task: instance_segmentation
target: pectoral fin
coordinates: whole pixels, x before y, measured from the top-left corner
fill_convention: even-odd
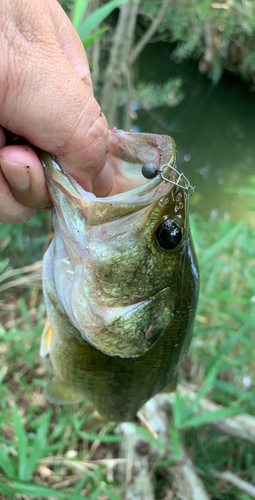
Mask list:
[[[163,393],[168,393],[175,392],[177,387],[178,381],[178,375],[174,377],[171,382],[164,387],[160,392]]]
[[[93,430],[98,427],[98,425],[103,423],[106,420],[96,411],[95,411],[90,415],[89,415],[85,423],[81,426],[81,430],[84,431],[89,431]]]
[[[45,396],[48,401],[52,403],[63,404],[73,404],[80,401],[85,399],[84,393],[76,390],[69,386],[64,380],[57,376],[51,380],[46,388],[45,392]]]
[[[50,353],[50,348],[53,336],[53,331],[52,327],[50,323],[47,318],[46,322],[42,335],[41,341],[40,354],[41,357],[45,357],[46,355]]]

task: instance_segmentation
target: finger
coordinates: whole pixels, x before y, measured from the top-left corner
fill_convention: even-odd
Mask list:
[[[51,200],[46,186],[43,168],[39,159],[33,149],[26,145],[16,145],[14,146],[8,146],[3,148],[0,153],[0,162],[1,168],[6,180],[8,181],[11,191],[17,201],[31,208],[44,208],[51,205]]]
[[[77,32],[74,28],[70,20],[59,3],[55,4],[50,1],[49,6],[56,31],[59,44],[74,69],[92,93],[93,91],[90,71],[86,54],[80,38]]]
[[[7,8],[10,22],[3,23],[0,39],[0,51],[7,55],[1,63],[0,84],[0,123],[8,129],[26,138],[29,142],[42,149],[49,151],[57,156],[65,169],[86,189],[91,191],[93,182],[105,166],[108,137],[108,129],[106,120],[93,96],[92,92],[76,72],[60,45],[52,19],[42,0],[33,3],[33,9],[30,9],[30,2],[10,0],[0,3],[0,14],[3,19]],[[105,176],[104,192],[110,191],[112,182],[110,171],[109,177]],[[51,9],[58,12],[57,2],[51,0]],[[10,13],[15,7],[18,11],[14,21]],[[67,27],[67,36],[73,37],[73,31]],[[86,64],[85,75],[88,70]],[[94,194],[100,195],[100,191]]]
[[[106,196],[111,192],[113,185],[114,179],[112,174],[112,170],[110,173],[112,175],[109,175],[109,167],[110,166],[106,165],[105,166],[99,174],[94,180],[92,186],[92,192],[96,194],[97,194],[98,197],[102,197]]]
[[[70,20],[66,15],[62,8],[58,3],[58,9],[54,10],[53,20],[56,30],[60,46],[75,70],[80,77],[89,89],[93,92],[91,77],[87,57],[82,43]],[[92,182],[92,186],[86,186],[98,196],[107,196],[110,192],[112,188],[112,173],[109,169],[108,165],[105,164],[101,172],[96,176]],[[84,181],[80,178],[81,185],[84,185]],[[68,164],[67,171],[70,168]],[[73,174],[75,176],[74,171]]]
[[[35,210],[27,207],[18,202],[14,197],[6,180],[0,168],[0,222],[8,224],[15,224],[25,222],[29,220],[34,214]]]

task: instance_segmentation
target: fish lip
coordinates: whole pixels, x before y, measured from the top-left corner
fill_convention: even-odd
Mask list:
[[[174,168],[176,163],[176,147],[174,139],[168,136],[153,134],[126,132],[114,126],[109,132],[109,137],[108,152],[110,158],[117,158],[123,162],[132,165],[142,166],[146,161],[155,161],[159,169],[159,175],[149,181],[145,179],[144,184],[129,190],[106,197],[96,197],[94,194],[84,190],[76,181],[73,177],[66,173],[59,163],[57,158],[41,150],[37,151],[42,162],[48,182],[49,181],[57,182],[69,195],[74,196],[74,190],[76,193],[76,197],[83,199],[82,206],[86,207],[91,203],[95,202],[101,205],[113,203],[115,206],[129,201],[136,202],[147,195],[150,195],[151,191],[164,183],[165,187],[163,195],[167,193],[170,189],[171,185],[166,182],[161,174],[162,168],[168,165]],[[149,143],[150,154],[145,153],[144,148],[145,142],[147,151]],[[167,168],[163,171],[167,173]],[[165,177],[169,177],[169,172]],[[124,177],[127,175],[123,172]]]
[[[51,179],[64,189],[73,192],[69,194],[76,195],[80,198],[81,196],[89,201],[88,203],[95,201],[101,203],[114,203],[118,202],[122,203],[134,197],[139,197],[150,192],[150,191],[163,183],[167,186],[166,192],[170,189],[170,187],[161,175],[161,171],[163,173],[167,172],[168,166],[173,167],[175,164],[175,156],[171,155],[167,164],[159,165],[159,173],[155,178],[148,181],[144,184],[140,186],[121,193],[106,197],[98,197],[82,188],[74,178],[64,170],[58,162],[57,158],[44,152],[40,152],[40,158],[48,179],[49,181]]]
[[[164,197],[173,189],[174,185],[166,180],[165,176],[170,179],[172,176],[176,176],[176,170],[172,170],[175,164],[175,154],[170,150],[167,164],[160,161],[159,169],[159,173],[155,178],[150,180],[141,186],[129,190],[109,197],[97,197],[92,193],[86,191],[58,164],[57,160],[47,153],[43,152],[40,155],[50,189],[55,190],[54,185],[58,184],[58,188],[70,198],[83,210],[87,223],[91,226],[96,226],[125,216],[151,206],[160,199]]]

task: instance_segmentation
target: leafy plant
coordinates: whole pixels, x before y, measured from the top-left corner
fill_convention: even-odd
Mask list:
[[[176,0],[170,2],[163,19],[158,30],[164,37],[175,43],[175,47],[172,57],[179,61],[191,57],[199,60],[203,55],[209,64],[200,64],[200,69],[208,74],[215,83],[220,79],[224,68],[236,73],[249,80],[254,82],[255,60],[255,32],[254,28],[255,14],[255,7],[254,2],[243,2],[236,0],[229,2],[214,2],[190,0]],[[148,0],[141,0],[141,12],[144,17],[144,23],[154,18],[162,2],[152,2]]]
[[[196,466],[204,472],[203,480],[212,497],[227,500],[238,500],[245,498],[232,487],[224,486],[223,493],[219,492],[219,485],[210,475],[210,469],[229,469],[252,481],[252,445],[241,443],[234,439],[223,436],[210,425],[218,419],[229,417],[239,412],[254,414],[254,353],[255,237],[254,228],[220,219],[210,223],[197,215],[192,215],[191,225],[200,264],[201,290],[193,340],[188,357],[191,369],[181,368],[181,380],[190,380],[196,389],[194,398],[187,398],[181,389],[177,389],[173,409],[173,418],[169,421],[170,439],[173,452],[171,460],[176,460],[180,454],[181,445],[185,443]],[[50,408],[43,395],[43,390],[52,373],[49,362],[39,358],[39,344],[45,316],[45,308],[42,298],[42,292],[32,285],[27,294],[21,293],[18,288],[7,288],[1,303],[2,325],[0,329],[1,368],[0,373],[0,493],[7,498],[14,499],[16,494],[38,499],[47,497],[74,500],[105,497],[117,500],[122,489],[115,481],[107,477],[105,465],[95,463],[90,469],[87,464],[91,449],[100,453],[117,452],[118,443],[125,438],[115,434],[115,426],[100,424],[97,429],[87,430],[86,426],[90,420],[91,411],[89,403],[68,408],[54,405]],[[146,430],[136,426],[137,433],[152,446],[164,453],[164,442],[152,437]],[[204,397],[222,405],[219,411],[201,411],[201,402]],[[2,274],[13,270],[3,248],[0,267]],[[21,266],[23,257],[19,253],[14,239],[12,250]],[[43,464],[50,476],[42,476],[40,470]],[[151,472],[154,478],[158,468],[165,462],[161,461]],[[27,228],[21,225],[21,242]],[[3,283],[15,278],[16,274],[7,276]],[[69,487],[61,487],[62,481],[65,485],[70,479],[71,483]],[[34,247],[39,252],[41,245],[37,242]],[[52,486],[54,481],[61,491]],[[224,453],[227,445],[229,454]]]
[[[97,9],[88,16],[86,18],[85,16],[88,5],[88,0],[75,0],[73,11],[71,16],[71,20],[79,35],[85,48],[86,48],[90,45],[108,29],[107,26],[104,26],[99,29],[97,29],[102,22],[108,17],[115,8],[127,2],[129,0],[111,0]]]
[[[25,482],[29,480],[35,470],[38,461],[42,456],[47,442],[46,437],[49,427],[51,412],[47,411],[46,413],[37,423],[36,433],[28,436],[23,425],[21,416],[16,406],[14,404],[12,418],[15,432],[17,439],[17,448],[16,453],[10,456],[9,455],[10,448],[7,446],[0,448],[0,458],[1,468],[5,471],[7,478],[11,479],[16,477]]]

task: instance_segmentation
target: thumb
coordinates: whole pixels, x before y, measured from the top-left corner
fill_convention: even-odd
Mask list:
[[[108,194],[112,184],[111,175],[105,165],[108,140],[108,129],[106,119],[93,95],[88,64],[83,47],[75,30],[57,1],[53,0],[11,0],[0,3],[0,17],[8,20],[3,26],[0,39],[0,53],[5,55],[2,62],[0,78],[0,123],[6,128],[23,137],[32,144],[57,156],[61,164],[84,188],[101,196]]]

